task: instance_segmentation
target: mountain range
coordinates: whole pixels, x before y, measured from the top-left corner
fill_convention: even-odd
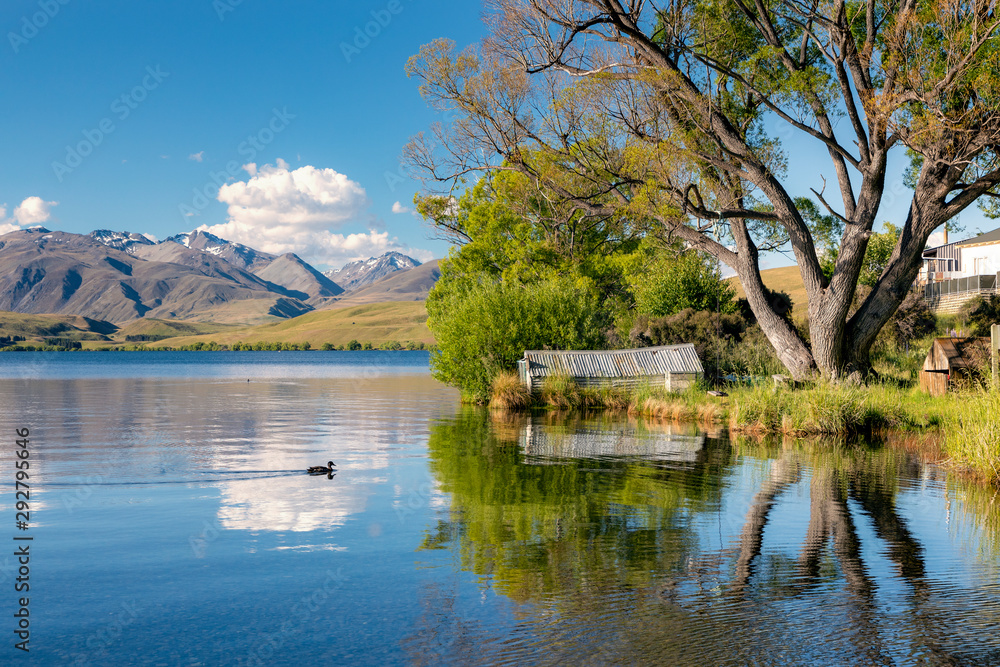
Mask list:
[[[156,242],[141,234],[96,229],[87,236],[38,228],[14,231],[0,237],[0,310],[36,314],[45,313],[75,315],[122,324],[142,317],[241,324],[294,317],[310,311],[358,303],[398,300],[422,300],[438,275],[435,262],[412,280],[397,281],[372,293],[362,293],[394,275],[421,267],[418,261],[396,252],[349,264],[342,269],[325,275],[294,254],[272,255],[198,230]],[[330,274],[342,276],[346,287],[331,279]],[[350,299],[356,292],[363,301]]]
[[[349,263],[340,269],[325,272],[324,275],[335,281],[346,291],[352,291],[373,283],[397,271],[410,269],[420,266],[420,262],[398,252],[388,252],[377,258],[372,258]]]

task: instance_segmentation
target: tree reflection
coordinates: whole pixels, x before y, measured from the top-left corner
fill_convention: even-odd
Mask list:
[[[505,659],[538,662],[668,664],[893,664],[905,655],[936,663],[987,661],[1000,650],[998,640],[975,642],[953,630],[956,617],[994,638],[1000,630],[992,607],[965,607],[965,600],[939,601],[928,577],[925,551],[897,509],[897,495],[917,477],[910,458],[896,451],[834,441],[738,442],[708,437],[697,451],[672,444],[683,439],[634,422],[591,422],[578,417],[498,420],[471,408],[433,427],[429,443],[431,466],[443,490],[451,495],[451,516],[429,532],[421,548],[454,548],[463,567],[523,607],[523,632],[503,640],[480,627],[476,641],[497,649],[482,661]],[[774,521],[776,507],[801,506],[802,532],[798,541]],[[599,452],[584,458],[535,457],[533,451]],[[721,516],[741,493],[750,499],[744,514]],[[562,443],[562,439],[603,431],[604,436],[581,443]],[[886,560],[895,573],[875,576]],[[544,447],[531,439],[545,433]],[[608,446],[629,454],[607,453]]]

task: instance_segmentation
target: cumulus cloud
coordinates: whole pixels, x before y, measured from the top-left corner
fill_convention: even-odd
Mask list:
[[[43,224],[51,219],[51,209],[59,203],[55,201],[46,201],[37,196],[30,196],[23,200],[14,210],[11,218],[7,218],[7,205],[0,206],[0,235],[19,230],[23,227]]]
[[[228,205],[228,222],[217,225],[202,225],[197,229],[274,254],[293,252],[310,262],[338,267],[349,261],[379,255],[392,250],[406,253],[422,261],[433,257],[429,252],[410,248],[385,232],[370,229],[372,218],[367,212],[370,203],[364,188],[358,183],[333,169],[305,166],[292,170],[284,160],[278,159],[276,164],[259,166],[254,162],[243,166],[249,180],[225,184],[219,188],[218,200]],[[370,228],[365,233],[337,233],[333,231],[351,223],[360,223]]]
[[[304,229],[320,230],[358,220],[370,203],[362,186],[332,169],[319,169],[309,165],[291,171],[285,161],[279,159],[276,165],[265,165],[259,168],[252,162],[243,167],[251,177],[247,182],[240,181],[223,185],[219,191],[218,200],[229,205],[228,212],[230,222],[261,228],[288,226]]]
[[[51,218],[51,208],[59,203],[55,201],[45,201],[41,198],[37,196],[30,196],[24,200],[13,212],[14,220],[20,225],[25,226],[44,223]]]
[[[204,156],[204,150],[199,152],[190,154],[189,156],[189,160],[195,161],[200,163],[203,162]]]
[[[403,205],[397,200],[392,207],[392,212],[395,214],[400,214],[411,213],[413,210]]]

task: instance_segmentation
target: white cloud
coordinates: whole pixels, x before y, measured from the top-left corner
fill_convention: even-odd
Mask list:
[[[23,200],[14,210],[11,218],[7,219],[7,204],[0,206],[0,235],[16,231],[26,226],[39,225],[51,219],[51,208],[57,205],[58,201],[46,201],[36,196],[30,196]]]
[[[410,248],[385,232],[370,229],[372,218],[367,211],[370,203],[363,186],[333,169],[307,166],[292,170],[284,160],[278,159],[274,165],[245,164],[243,168],[249,176],[248,180],[226,184],[220,187],[218,200],[228,205],[228,222],[217,225],[202,225],[197,229],[274,254],[293,252],[310,262],[338,267],[349,261],[380,255],[391,250],[403,252],[423,261],[433,257],[432,253]],[[351,223],[361,223],[370,228],[366,233],[338,233],[332,231]]]
[[[203,162],[204,156],[204,150],[199,152],[190,154],[189,156],[189,160],[195,161],[200,163]]]
[[[287,162],[279,159],[276,165],[265,165],[259,168],[254,162],[243,166],[251,179],[223,185],[219,191],[218,200],[229,205],[228,211],[229,221],[261,229],[288,226],[304,229],[318,230],[359,220],[369,203],[364,187],[334,170],[305,166],[291,171]]]
[[[51,207],[58,205],[58,201],[45,201],[41,198],[37,196],[30,196],[22,201],[22,203],[14,210],[13,215],[14,220],[20,225],[24,226],[43,223],[51,219]]]
[[[940,246],[945,244],[946,231],[941,230],[931,234],[928,239],[926,246],[931,248]]]
[[[412,213],[412,209],[409,208],[403,205],[397,200],[392,206],[392,212],[395,214],[399,214]]]
[[[424,262],[434,258],[433,253],[401,243],[387,232],[371,230],[365,233],[340,234],[325,230],[297,230],[284,237],[262,236],[258,229],[237,223],[230,222],[214,226],[203,225],[197,228],[228,240],[245,244],[262,251],[278,255],[293,252],[312,264],[323,265],[338,268],[351,261],[378,256],[390,251],[397,251]]]

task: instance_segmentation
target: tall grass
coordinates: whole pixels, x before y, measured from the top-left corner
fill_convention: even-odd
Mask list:
[[[950,399],[938,399],[931,407],[926,397],[917,391],[889,383],[860,386],[820,383],[808,388],[795,390],[783,387],[769,388],[739,388],[732,391],[733,406],[728,416],[731,430],[754,432],[778,432],[792,434],[823,434],[848,433],[884,429],[923,428],[941,424],[950,410]]]
[[[509,410],[540,406],[559,410],[580,409],[602,409],[667,420],[714,424],[727,423],[732,431],[750,433],[780,433],[796,435],[859,433],[880,430],[921,430],[958,423],[959,407],[967,404],[967,394],[935,398],[897,383],[887,382],[861,386],[821,383],[798,389],[765,386],[728,388],[729,397],[721,399],[707,395],[705,384],[696,383],[684,392],[674,393],[646,384],[630,389],[604,387],[581,389],[567,376],[551,376],[546,378],[540,391],[532,397],[513,373],[497,377],[491,389],[491,405]]]
[[[510,372],[500,372],[492,379],[490,395],[490,407],[502,410],[519,410],[529,407],[533,400],[530,392],[524,385],[516,373]]]
[[[968,466],[991,482],[1000,482],[1000,393],[995,392],[975,392],[965,395],[954,414],[947,420],[944,447],[945,452],[954,460]]]

